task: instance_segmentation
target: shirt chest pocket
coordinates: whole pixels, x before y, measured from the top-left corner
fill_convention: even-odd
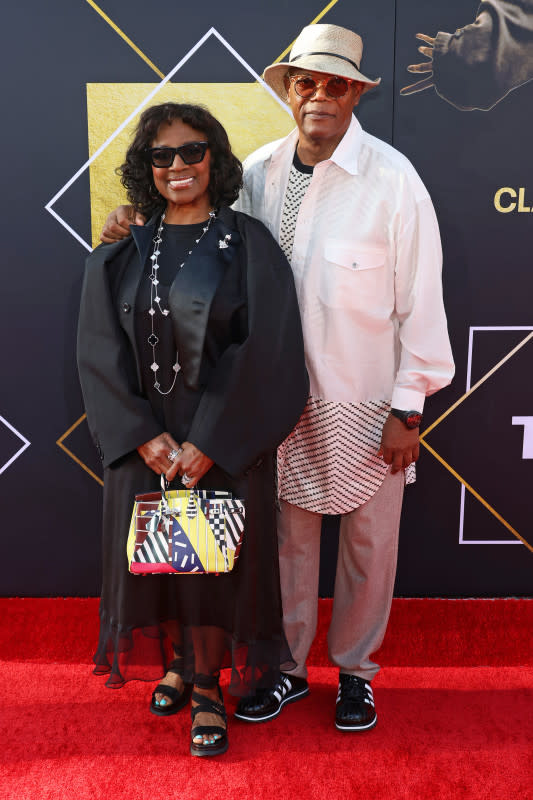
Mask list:
[[[373,314],[381,305],[386,303],[387,288],[386,251],[385,247],[364,245],[353,242],[334,240],[326,240],[324,247],[324,264],[319,283],[319,295],[323,303],[332,308],[358,309]]]

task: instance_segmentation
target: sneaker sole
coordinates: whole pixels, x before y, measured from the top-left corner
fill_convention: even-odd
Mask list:
[[[377,714],[373,721],[365,725],[347,726],[343,726],[335,722],[335,726],[339,731],[353,732],[369,730],[376,726],[377,722]]]
[[[279,715],[284,705],[304,698],[309,695],[309,688],[301,690],[297,693],[285,698],[281,701],[278,709],[273,713],[259,717],[257,716],[247,716],[235,712],[234,717],[240,720],[248,722],[265,722],[275,718]]]

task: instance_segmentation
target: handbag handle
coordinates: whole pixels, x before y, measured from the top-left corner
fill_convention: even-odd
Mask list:
[[[161,473],[160,479],[161,487],[161,500],[162,510],[163,514],[169,515],[170,511],[166,491],[169,485],[164,474],[165,473]]]
[[[168,500],[166,493],[169,487],[169,483],[165,477],[164,473],[161,473],[160,480],[161,486],[162,506],[165,513],[170,513],[169,505]],[[190,488],[189,491],[199,496],[199,490],[197,486]]]

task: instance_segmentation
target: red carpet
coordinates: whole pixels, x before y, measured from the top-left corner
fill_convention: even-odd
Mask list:
[[[263,725],[247,725],[230,718],[230,751],[216,760],[194,759],[188,755],[189,720],[187,710],[165,720],[146,712],[151,685],[135,682],[118,691],[103,688],[103,679],[92,676],[89,661],[97,630],[95,600],[25,600],[0,600],[2,619],[8,623],[0,634],[1,717],[0,796],[1,800],[157,800],[169,798],[225,800],[229,798],[268,800],[371,798],[381,800],[533,800],[533,600],[396,600],[387,638],[377,658],[383,666],[374,683],[379,722],[375,730],[360,735],[337,732],[332,723],[336,689],[336,671],[327,667],[323,644],[329,601],[321,602],[321,621],[310,678],[312,696],[286,708],[277,720]]]

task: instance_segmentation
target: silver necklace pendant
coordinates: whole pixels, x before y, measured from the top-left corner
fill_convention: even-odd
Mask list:
[[[171,393],[175,385],[177,376],[181,369],[177,352],[176,360],[173,365],[174,377],[169,390],[162,390],[157,375],[159,368],[156,357],[156,349],[159,339],[155,331],[154,320],[157,308],[162,316],[166,317],[170,313],[169,309],[161,307],[161,300],[157,288],[159,284],[158,275],[159,266],[158,259],[162,242],[163,227],[165,212],[161,217],[158,229],[153,240],[154,248],[150,259],[152,263],[151,271],[148,276],[151,283],[150,294],[150,307],[148,311],[151,322],[151,333],[147,340],[152,350],[153,361],[150,367],[154,375],[154,388],[162,395],[167,395]],[[192,252],[207,233],[217,213],[210,210],[208,223],[203,227],[203,232],[188,252],[184,260],[178,267],[178,272],[182,269]],[[224,240],[219,240],[219,248],[228,247],[226,240],[230,239],[232,235],[226,235]]]

